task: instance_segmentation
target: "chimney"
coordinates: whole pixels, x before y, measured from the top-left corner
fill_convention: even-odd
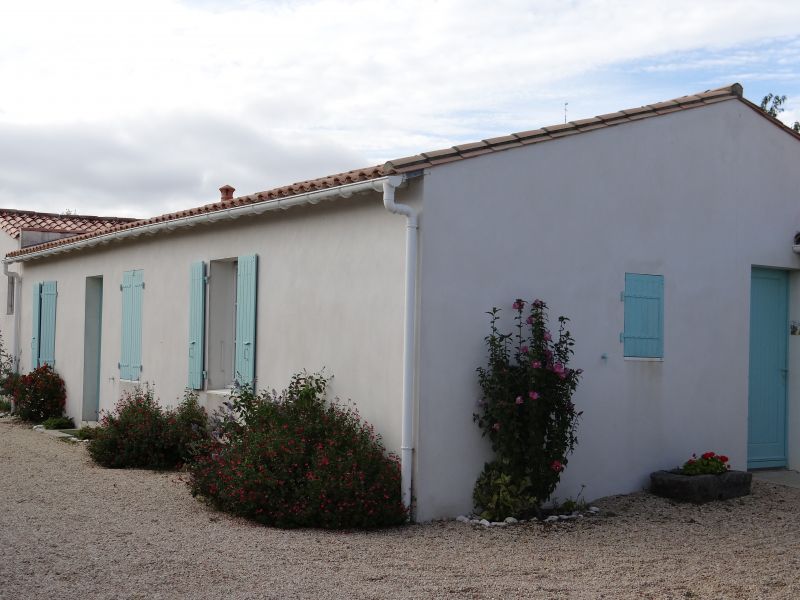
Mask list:
[[[221,195],[221,200],[226,201],[231,200],[236,189],[229,185],[225,185],[219,188]]]

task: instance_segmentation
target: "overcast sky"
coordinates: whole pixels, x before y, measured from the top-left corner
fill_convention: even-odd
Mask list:
[[[429,150],[564,121],[564,102],[571,120],[676,97],[739,81],[747,97],[757,102],[769,91],[789,95],[784,121],[800,120],[800,1],[672,0],[553,0],[549,1],[215,0],[0,0],[0,206],[58,212],[70,209],[83,214],[149,216],[214,201],[222,184],[232,184],[240,195]]]

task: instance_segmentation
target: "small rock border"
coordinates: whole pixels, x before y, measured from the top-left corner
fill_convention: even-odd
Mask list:
[[[455,520],[463,523],[488,528],[492,527],[501,528],[527,522],[535,522],[551,524],[572,521],[580,518],[597,516],[601,510],[595,506],[590,506],[584,511],[576,511],[566,514],[554,514],[541,519],[535,517],[528,520],[508,517],[501,521],[492,522],[474,515],[467,516],[463,515],[458,516]]]

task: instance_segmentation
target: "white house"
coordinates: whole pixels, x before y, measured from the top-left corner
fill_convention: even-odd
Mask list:
[[[189,385],[210,408],[218,404],[236,375],[264,387],[281,387],[296,370],[324,368],[335,376],[332,393],[352,400],[402,458],[404,497],[414,496],[418,521],[470,511],[473,484],[490,452],[471,418],[479,392],[474,368],[485,363],[486,311],[495,305],[507,310],[516,297],[546,299],[554,316],[569,315],[577,349],[572,365],[585,370],[574,401],[583,412],[578,445],[556,494],[575,495],[584,483],[587,498],[641,489],[651,471],[680,464],[693,452],[712,450],[729,455],[734,468],[800,467],[800,337],[790,334],[790,321],[800,321],[800,259],[792,247],[800,222],[800,137],[742,97],[739,84],[696,95],[400,159],[379,166],[236,198],[226,186],[218,203],[10,252],[4,262],[12,272],[22,269],[22,366],[25,371],[39,360],[53,361],[67,383],[69,416],[90,421],[137,382],[150,382],[163,402],[173,403]]]
[[[0,253],[4,256],[11,252],[42,243],[82,234],[99,232],[122,223],[133,221],[133,219],[69,214],[58,214],[14,209],[0,208]],[[19,342],[19,336],[13,334],[18,327],[19,311],[14,308],[18,300],[17,277],[8,276],[6,285],[0,287],[0,331],[3,336],[4,344]],[[19,356],[19,349],[6,346],[5,350],[15,356]],[[22,265],[15,271],[21,276]]]

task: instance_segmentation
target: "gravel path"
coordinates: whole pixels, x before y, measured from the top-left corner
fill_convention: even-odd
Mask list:
[[[0,598],[18,599],[57,598],[393,598],[800,598],[800,490],[757,482],[750,497],[700,507],[679,505],[641,493],[603,499],[601,516],[553,526],[530,524],[488,530],[452,521],[370,533],[333,533],[305,530],[284,531],[266,528],[213,512],[191,497],[179,474],[106,470],[92,465],[85,449],[7,422],[0,422]]]

